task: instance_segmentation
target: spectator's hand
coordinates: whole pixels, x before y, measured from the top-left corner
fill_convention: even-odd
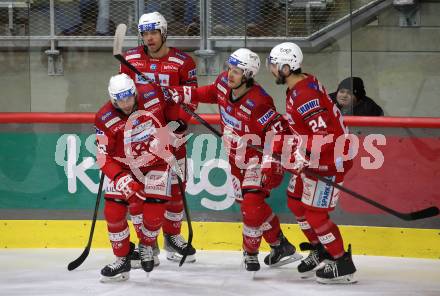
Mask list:
[[[126,173],[121,173],[115,180],[115,186],[116,190],[123,194],[125,200],[130,203],[135,202],[140,202],[140,200],[145,200],[145,194],[143,191],[143,185],[133,179],[132,176]]]
[[[281,164],[279,160],[274,159],[272,156],[266,155],[263,157],[262,166],[262,183],[263,187],[269,190],[278,187],[281,183],[283,179],[283,176],[284,172]]]

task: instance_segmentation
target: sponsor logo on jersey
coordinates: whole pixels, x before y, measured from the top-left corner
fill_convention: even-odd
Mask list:
[[[153,90],[145,93],[144,94],[143,96],[146,100],[147,99],[151,97],[156,96],[156,91]]]
[[[241,126],[242,122],[236,118],[227,113],[223,106],[221,106],[220,109],[221,117],[224,124],[235,129],[240,130],[241,130]]]
[[[191,69],[193,70],[188,71],[188,78],[191,79],[197,76],[197,70],[195,69]]]
[[[229,113],[231,113],[232,109],[233,108],[229,105],[226,107],[226,111]]]
[[[243,105],[240,105],[240,110],[241,110],[248,114],[249,116],[251,113],[251,111]]]
[[[139,125],[133,129],[124,131],[124,142],[125,144],[137,142],[144,142],[155,132],[155,128],[152,124],[152,120],[150,120],[146,122]]]
[[[163,63],[162,66],[162,71],[177,72],[179,71],[178,65],[177,67],[175,64],[166,63]]]
[[[157,68],[157,64],[151,64],[150,66],[150,70],[155,71]]]
[[[217,89],[221,91],[222,93],[226,95],[227,91],[226,88],[219,83],[217,83]]]
[[[261,125],[265,125],[269,120],[270,118],[276,114],[274,110],[273,109],[269,109],[263,116],[258,119],[258,121]]]
[[[179,63],[177,64],[183,65],[184,63],[184,61],[175,57],[169,57],[169,58],[168,60],[172,62]]]
[[[328,208],[330,204],[331,200],[332,191],[333,187],[323,182],[319,181],[318,180],[315,194],[315,198],[316,198],[313,202],[313,206],[315,206],[321,208]],[[329,177],[324,177],[327,179],[331,181],[335,181],[335,177],[331,176]]]
[[[148,121],[143,123],[137,126],[132,130],[132,134],[137,134],[141,132],[142,130],[151,128],[152,122],[152,120],[150,120]]]
[[[251,109],[253,109],[255,106],[255,102],[253,100],[249,99],[246,100],[246,105]]]
[[[146,67],[146,61],[141,60],[139,61],[134,61],[130,63],[135,67],[142,68]]]
[[[319,103],[319,99],[316,99],[309,101],[302,105],[298,108],[297,109],[298,112],[302,115],[303,115],[308,112],[312,110],[316,109],[320,107]]]
[[[101,118],[102,121],[104,121],[108,119],[112,114],[111,110],[110,112],[109,110],[108,112],[104,114]]]
[[[147,84],[150,83],[141,76],[137,74],[136,75],[135,83],[140,84]],[[152,81],[156,81],[154,74],[155,73],[143,73],[146,77]]]
[[[154,105],[159,103],[159,99],[157,98],[155,98],[151,100],[144,104],[144,108],[146,108],[146,109]]]
[[[119,117],[116,117],[112,119],[105,123],[105,126],[108,128],[121,120]]]
[[[139,54],[130,54],[132,55],[127,55],[125,59],[128,61],[129,60],[139,58],[142,56]]]
[[[169,82],[170,76],[167,74],[159,74],[159,84],[162,86],[169,86]]]

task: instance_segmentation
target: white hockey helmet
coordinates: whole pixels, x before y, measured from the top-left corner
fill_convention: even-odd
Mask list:
[[[123,100],[131,96],[136,96],[136,88],[134,82],[127,74],[123,73],[111,77],[109,82],[108,91],[113,105],[116,105],[118,101]]]
[[[255,77],[259,70],[260,66],[260,59],[258,55],[250,50],[245,48],[240,48],[232,53],[229,57],[227,63],[229,65],[235,66],[243,70],[243,74],[247,79]]]
[[[268,59],[268,63],[277,65],[278,70],[280,71],[284,65],[290,66],[290,71],[294,71],[300,68],[303,60],[303,54],[299,46],[294,43],[290,42],[286,42],[276,45],[271,51]]]
[[[144,14],[140,17],[138,25],[138,29],[139,33],[141,33],[149,31],[160,30],[161,33],[163,37],[166,37],[167,33],[167,22],[163,15],[158,12],[151,12],[153,13],[148,13]]]

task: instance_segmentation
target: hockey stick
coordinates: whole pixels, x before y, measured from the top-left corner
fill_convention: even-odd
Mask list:
[[[435,206],[426,208],[418,211],[407,213],[401,213],[385,206],[373,200],[351,190],[311,171],[309,168],[304,171],[308,175],[315,177],[321,181],[342,191],[347,193],[360,200],[384,211],[403,220],[410,221],[422,219],[437,216],[439,213],[439,209]],[[125,35],[126,27],[124,24],[119,24],[115,34],[114,53],[115,58],[128,67],[128,68],[148,81],[152,81],[127,61],[122,55],[122,40]],[[220,138],[222,137],[222,133],[217,130],[206,121],[184,104],[181,104],[182,108],[189,114]],[[262,152],[263,152],[261,148],[250,144],[248,146]],[[118,29],[122,35],[122,38],[118,36]],[[120,48],[115,48],[117,44]]]
[[[355,192],[316,173],[307,168],[304,171],[306,175],[312,176],[327,184],[336,188],[360,200],[384,211],[403,220],[410,221],[428,218],[436,216],[440,213],[438,207],[433,206],[418,211],[407,213],[403,213],[396,211],[381,204],[356,192]],[[216,135],[221,138],[222,134],[197,114],[184,104],[181,104],[184,110]],[[263,149],[257,146],[248,143],[248,146],[262,153],[263,153]],[[281,156],[277,155],[274,155],[275,158],[281,159]]]
[[[91,247],[94,231],[95,226],[99,209],[99,207],[101,196],[105,175],[104,173],[101,173],[101,175],[98,192],[97,195],[95,207],[93,216],[91,228],[87,245],[83,252],[78,258],[73,261],[69,263],[67,268],[70,272],[71,271],[75,269],[81,265],[85,260],[89,254]]]
[[[181,177],[177,174],[176,173],[177,176],[179,188],[181,192],[184,209],[188,226],[188,238],[184,253],[179,263],[179,267],[181,267],[184,263],[188,255],[189,248],[191,247],[193,236],[193,230],[191,222],[191,219],[189,215],[189,211],[186,198],[185,191]]]
[[[139,75],[148,82],[156,84],[155,82],[148,78],[130,63],[123,57],[122,52],[122,47],[127,28],[125,24],[119,24],[116,29],[113,47],[113,56],[123,64],[127,66],[130,70]],[[185,213],[188,226],[188,238],[187,245],[185,249],[185,253],[182,257],[178,266],[182,266],[186,259],[188,254],[188,251],[191,245],[193,237],[193,230],[185,193],[183,182],[179,174],[176,172],[177,177],[180,191],[181,191],[184,208]],[[186,105],[184,110],[189,109]]]

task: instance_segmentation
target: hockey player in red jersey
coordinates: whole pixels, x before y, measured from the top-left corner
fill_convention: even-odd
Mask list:
[[[129,240],[130,233],[126,218],[127,210],[131,215],[139,241],[139,249],[142,268],[147,272],[152,271],[154,267],[153,248],[164,220],[165,206],[167,201],[171,200],[171,164],[176,163],[171,152],[171,140],[164,114],[164,109],[166,105],[161,89],[151,84],[143,85],[136,90],[133,80],[124,73],[111,77],[108,90],[111,99],[96,113],[95,120],[98,147],[97,158],[102,171],[110,181],[106,187],[105,194],[104,216],[106,221],[113,252],[117,258],[115,262],[104,267],[101,272],[103,282],[113,280],[124,280],[128,279],[131,267],[130,258],[135,246]]]
[[[298,271],[305,276],[316,269],[316,280],[321,283],[350,283],[355,281],[353,275],[356,270],[352,260],[351,247],[345,252],[341,234],[337,225],[330,219],[329,214],[336,206],[339,196],[339,191],[314,177],[301,174],[302,169],[308,162],[308,169],[341,185],[345,175],[352,165],[352,161],[349,155],[347,136],[348,132],[343,122],[342,117],[337,107],[328,96],[325,89],[314,76],[301,72],[301,66],[303,55],[301,50],[296,44],[287,42],[275,46],[271,51],[268,60],[269,69],[276,79],[276,84],[287,84],[286,115],[289,124],[293,132],[297,132],[305,140],[302,149],[296,149],[297,157],[307,159],[307,161],[296,159],[297,164],[288,187],[288,207],[296,217],[298,224],[309,241],[310,254],[298,267]],[[269,180],[272,172],[268,169],[263,169],[263,173]],[[323,267],[320,263],[328,259]],[[282,153],[279,149],[274,153]]]
[[[125,59],[134,66],[148,78],[160,85],[165,87],[172,86],[197,86],[196,65],[191,57],[179,49],[172,47],[168,47],[166,43],[167,35],[167,23],[164,17],[158,12],[153,12],[142,15],[139,20],[138,29],[144,44],[129,50],[125,54]],[[182,194],[175,178],[173,178],[172,191],[172,198],[166,209],[165,216],[165,222],[163,226],[164,238],[164,247],[167,252],[167,258],[175,261],[179,261],[187,245],[185,239],[180,235],[181,229],[181,222],[183,218],[183,207]],[[170,106],[166,115],[168,121],[176,121],[181,125],[176,131],[177,136],[185,137],[187,126],[187,121],[191,118],[178,105]],[[128,74],[135,82],[137,86],[148,83],[145,79],[134,73],[121,63],[120,72]],[[182,170],[186,171],[186,147],[183,145],[176,149],[176,156],[180,165]],[[185,262],[194,262],[196,250],[191,246],[188,250],[188,256]],[[158,256],[159,250],[156,246],[155,251],[155,257],[158,263]],[[194,111],[197,105],[191,105]],[[186,184],[184,179],[184,189]]]
[[[265,200],[269,195],[271,189],[278,186],[282,181],[283,173],[279,164],[271,168],[274,173],[270,183],[262,180],[260,163],[262,154],[256,150],[247,146],[248,142],[262,148],[264,144],[266,133],[274,129],[280,129],[287,128],[287,124],[276,110],[272,99],[261,86],[254,81],[254,77],[259,72],[260,60],[257,54],[245,48],[241,48],[232,53],[228,60],[228,70],[219,75],[213,84],[194,89],[185,87],[183,91],[175,96],[175,102],[182,103],[199,102],[217,104],[220,112],[224,144],[231,168],[232,185],[234,189],[235,199],[240,204],[243,221],[243,243],[245,268],[249,271],[256,271],[260,269],[258,254],[262,236],[271,245],[271,253],[263,260],[267,265],[278,266],[301,259],[301,255],[297,254],[295,248],[284,236],[280,228],[279,220]]]

